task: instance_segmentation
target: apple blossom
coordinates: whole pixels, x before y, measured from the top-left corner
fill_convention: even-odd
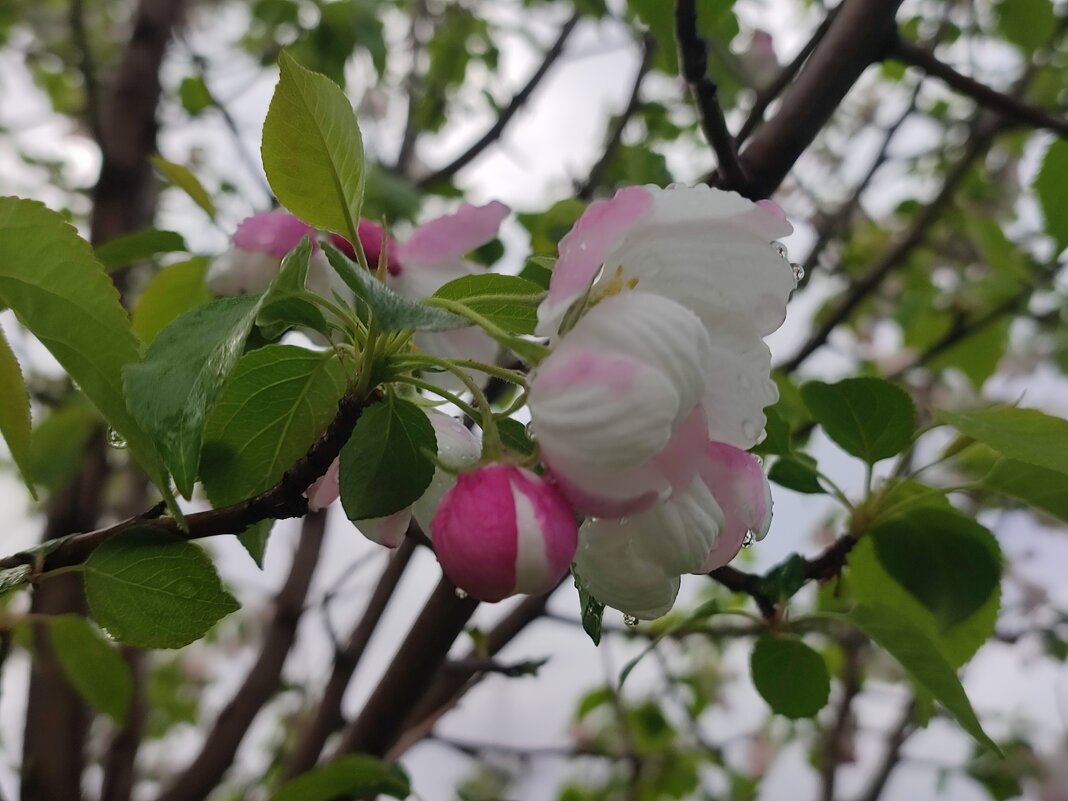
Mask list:
[[[567,335],[559,338],[552,353],[538,366],[531,377],[528,398],[534,432],[544,463],[576,511],[597,516],[619,516],[640,511],[676,489],[688,487],[696,471],[707,424],[699,404],[712,366],[712,342],[697,315],[666,297],[634,291],[605,298],[584,315]]]
[[[457,419],[437,411],[427,410],[427,414],[436,435],[438,460],[446,469],[436,469],[430,484],[419,499],[409,506],[389,516],[357,521],[356,525],[368,539],[391,548],[397,547],[402,540],[413,517],[423,530],[427,530],[442,498],[456,482],[456,476],[448,470],[456,472],[470,468],[477,464],[481,454],[481,446],[478,438]],[[312,485],[307,492],[309,510],[313,511],[324,508],[337,500],[339,493],[339,460],[335,459],[324,476]]]
[[[729,562],[737,555],[749,533],[762,540],[771,524],[771,492],[757,457],[724,443],[706,443],[696,478],[689,488],[637,515],[622,520],[604,519],[588,520],[581,526],[576,568],[597,599],[638,618],[655,618],[670,610],[682,573],[706,573]]]
[[[208,272],[206,283],[215,294],[227,296],[263,292],[278,273],[282,260],[306,236],[312,236],[313,252],[309,263],[308,288],[324,296],[335,290],[345,292],[345,288],[323,256],[316,241],[316,229],[283,209],[253,215],[240,222],[232,237],[230,250],[215,260]]]
[[[483,601],[498,601],[517,593],[542,593],[552,589],[567,572],[576,549],[577,527],[574,514],[551,484],[525,468],[505,463],[493,463],[459,476],[455,485],[443,498],[431,525],[433,546],[446,575],[462,590]]]

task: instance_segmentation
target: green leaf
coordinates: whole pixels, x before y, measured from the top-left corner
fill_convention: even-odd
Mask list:
[[[1048,415],[1034,409],[1007,407],[995,407],[965,412],[936,411],[937,418],[1007,457],[1063,473],[1068,474],[1068,420]]]
[[[796,492],[807,494],[826,494],[819,481],[815,460],[804,454],[796,454],[792,456],[784,456],[777,459],[770,469],[768,475],[769,480]]]
[[[291,345],[275,344],[249,352],[241,358],[204,425],[200,475],[205,490],[214,507],[226,506],[253,496],[275,484],[289,467],[303,456],[337,413],[337,405],[346,387],[345,375],[333,351],[317,352]]]
[[[789,455],[792,449],[790,424],[780,415],[778,403],[777,405],[765,409],[766,421],[765,427],[766,435],[764,439],[750,450],[754,453],[761,455]]]
[[[349,519],[355,521],[386,516],[397,512],[415,502],[430,484],[435,468],[426,453],[437,453],[436,434],[426,414],[414,403],[389,395],[386,399],[364,411],[352,436],[341,451],[339,476],[341,500]]]
[[[982,485],[989,490],[1018,499],[1032,507],[1068,523],[1068,475],[1012,459],[1000,458],[993,466],[991,470],[982,480]]]
[[[330,264],[346,284],[373,312],[379,328],[386,331],[405,330],[424,330],[435,331],[471,326],[470,322],[464,318],[447,311],[429,306],[396,293],[366,270],[351,261],[342,252],[324,242],[322,246]]]
[[[606,606],[592,595],[579,574],[573,566],[572,571],[579,599],[580,613],[583,628],[595,646],[599,645],[603,631],[603,614]]]
[[[187,246],[182,236],[176,232],[164,230],[147,229],[114,239],[96,248],[96,257],[109,272],[136,262],[147,260],[160,254],[187,251]]]
[[[139,347],[115,288],[92,253],[91,248],[61,216],[37,202],[13,198],[0,198],[0,300],[12,309],[20,321],[47,348],[120,436],[169,501],[173,515],[181,516],[177,506],[173,504],[160,457],[152,440],[143,432],[127,409],[123,391],[122,368],[140,361]]]
[[[995,7],[999,34],[1029,53],[1047,43],[1054,32],[1057,22],[1057,18],[1050,0],[1000,0]]]
[[[844,617],[895,658],[909,674],[912,679],[931,693],[953,716],[964,729],[982,746],[1000,754],[1000,749],[985,733],[952,667],[942,654],[938,647],[924,632],[893,608],[878,604],[860,604]]]
[[[271,796],[271,801],[337,801],[341,799],[372,799],[381,795],[399,799],[407,799],[411,792],[409,779],[401,767],[366,755],[351,755],[337,758],[323,766],[298,777],[284,784],[278,792]]]
[[[48,618],[52,647],[58,662],[71,685],[94,708],[108,715],[120,725],[125,723],[133,691],[133,680],[129,667],[116,648],[104,638],[97,628],[81,615],[68,614]]]
[[[1068,219],[1063,210],[1068,207],[1068,142],[1057,138],[1049,147],[1034,181],[1034,189],[1046,223],[1046,232],[1054,239],[1058,251],[1068,247]]]
[[[548,290],[556,260],[545,256],[534,256],[529,258],[520,273],[519,277],[533,283],[543,290]]]
[[[186,167],[167,160],[159,156],[152,156],[151,161],[156,168],[171,185],[182,190],[214,221],[216,215],[216,208],[210,195],[195,175]]]
[[[266,291],[256,323],[267,338],[274,339],[280,336],[288,329],[294,326],[309,328],[329,338],[329,328],[322,312],[312,299],[314,295],[305,289],[308,274],[311,249],[310,237],[305,236],[295,249],[283,259],[279,273]]]
[[[266,519],[251,525],[238,535],[238,540],[252,558],[258,567],[262,570],[267,543],[275,521],[271,519]]]
[[[214,106],[215,102],[203,79],[198,76],[188,76],[181,81],[178,91],[179,99],[183,107],[190,116],[196,117],[205,110]]]
[[[88,442],[94,431],[102,424],[98,415],[85,403],[76,401],[52,410],[34,429],[30,452],[28,470],[35,483],[52,491],[59,488],[74,476],[82,464]]]
[[[438,289],[434,296],[458,301],[512,334],[533,334],[537,323],[536,305],[545,292],[536,284],[520,277],[493,273],[481,273],[462,277],[449,282]],[[515,296],[515,300],[510,300],[510,296]]]
[[[525,456],[531,456],[536,452],[537,446],[527,433],[526,426],[513,418],[505,418],[496,421],[502,443],[508,448]]]
[[[995,373],[1008,345],[1008,335],[1012,320],[1006,319],[985,325],[976,332],[944,350],[928,362],[928,368],[935,371],[951,368],[959,369],[969,380],[975,389],[979,390],[987,380]]]
[[[941,633],[976,613],[997,589],[1001,574],[1000,557],[988,545],[989,532],[980,525],[952,511],[925,509],[883,523],[870,533],[877,557],[886,572],[926,607],[934,616]]]
[[[31,434],[30,399],[17,359],[0,328],[0,386],[3,390],[0,394],[0,432],[22,477],[31,496],[36,501],[37,497],[33,482],[30,466],[31,452]]]
[[[182,495],[189,498],[196,478],[204,423],[230,372],[238,360],[259,309],[260,295],[247,295],[220,299],[186,312],[161,331],[149,348],[142,363],[131,365],[125,370],[127,400],[130,410],[145,429],[153,435]]]
[[[830,679],[825,661],[821,655],[796,637],[763,635],[757,638],[751,657],[750,664],[752,678],[758,692],[775,712],[791,719],[813,717],[826,705],[830,690]]]
[[[906,392],[893,384],[882,379],[862,377],[846,379],[834,384],[810,382],[801,387],[801,393],[807,407],[832,440],[847,452],[871,464],[899,453],[910,444],[916,427],[916,414],[914,404]]]
[[[798,554],[791,554],[788,558],[771,569],[761,580],[760,585],[761,589],[765,594],[781,603],[790,599],[803,587],[806,581],[807,563],[805,559]]]
[[[280,77],[264,123],[262,141],[262,160],[269,184],[283,206],[311,225],[346,234],[355,242],[364,188],[364,157],[361,133],[352,107],[340,88],[325,76],[306,70],[283,50],[279,59]]]
[[[30,565],[19,565],[17,566],[0,570],[0,598],[12,591],[20,588],[29,584],[33,578],[33,567]]]
[[[148,283],[137,302],[132,315],[132,327],[135,334],[146,344],[150,344],[162,330],[181,314],[212,299],[212,294],[205,284],[205,277],[208,267],[207,261],[201,257],[170,265],[157,272]]]
[[[948,662],[955,667],[965,664],[993,633],[1000,602],[1000,587],[996,584],[976,611],[953,625],[943,629],[933,612],[914,594],[888,572],[876,551],[874,537],[864,536],[848,556],[848,584],[851,594],[860,601],[888,606],[920,630],[939,647]],[[915,509],[894,521],[903,520],[918,530],[927,532],[934,539],[942,529],[966,532],[973,539],[968,548],[984,547],[1000,565],[1000,548],[992,534],[948,506],[942,508],[929,506]]]
[[[208,555],[202,548],[179,537],[148,526],[133,526],[96,548],[84,564],[85,591],[93,617],[114,639],[143,648],[180,648],[202,637],[219,620],[239,608],[238,602],[223,586]]]

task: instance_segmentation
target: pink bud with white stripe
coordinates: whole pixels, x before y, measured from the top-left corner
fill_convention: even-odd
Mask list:
[[[433,546],[446,575],[460,588],[479,600],[494,602],[518,593],[535,594],[550,591],[567,573],[577,547],[577,526],[574,514],[554,487],[533,472],[511,464],[495,463],[458,476],[456,485],[442,500],[431,526]]]

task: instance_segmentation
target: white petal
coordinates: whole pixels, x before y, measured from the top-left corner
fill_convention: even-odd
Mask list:
[[[390,548],[395,548],[400,544],[406,533],[412,517],[412,506],[385,517],[356,521],[356,525],[363,535],[372,541]]]
[[[647,511],[628,519],[622,526],[633,532],[636,545],[644,554],[649,563],[657,564],[669,574],[679,575],[692,572],[704,563],[724,524],[724,515],[711,491],[700,478],[696,478],[686,492],[676,493],[668,500],[654,506]]]
[[[671,609],[680,586],[680,577],[670,575],[656,565],[648,563],[640,548],[636,547],[633,537],[614,529],[599,528],[588,522],[580,528],[578,550],[575,562],[576,569],[595,597],[603,603],[640,619],[655,619],[665,614]]]
[[[750,448],[763,439],[766,418],[763,410],[778,400],[778,387],[770,377],[771,352],[763,341],[755,338],[743,339],[720,337],[715,340],[712,358],[712,367],[706,393],[702,401],[708,422],[709,439],[744,449]]]

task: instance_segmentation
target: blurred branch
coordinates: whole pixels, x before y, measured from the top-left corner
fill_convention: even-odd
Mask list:
[[[185,516],[186,529],[182,529],[174,518],[160,517],[164,511],[162,503],[142,515],[130,518],[106,528],[69,535],[45,550],[31,549],[0,559],[0,570],[24,564],[33,565],[40,572],[82,562],[100,545],[120,533],[134,526],[145,526],[172,533],[190,540],[226,534],[238,534],[252,524],[267,519],[282,519],[304,516],[307,512],[307,499],[303,494],[311,484],[323,475],[353,431],[366,404],[363,399],[350,392],[339,401],[337,415],[307,453],[290,468],[274,486],[251,498],[233,505]],[[78,531],[78,526],[73,523],[59,531]]]
[[[892,57],[908,65],[920,68],[928,75],[939,78],[949,86],[972,99],[982,107],[1019,123],[1041,129],[1049,130],[1064,138],[1068,138],[1068,120],[1024,101],[1013,95],[1000,92],[958,72],[935,56],[933,52],[900,36],[895,42],[892,51]]]
[[[314,716],[302,729],[284,771],[284,778],[292,778],[314,767],[328,738],[343,726],[342,700],[357,667],[390,599],[393,595],[417,546],[417,538],[407,535],[390,558],[374,589],[363,614],[344,646],[335,653],[331,673]]]
[[[866,68],[886,55],[896,35],[895,16],[900,0],[844,0],[789,87],[783,92],[779,109],[775,116],[756,130],[739,158],[749,177],[748,196],[754,199],[767,197],[772,193],[837,110],[842,100]]]
[[[411,61],[410,68],[404,82],[407,102],[405,126],[397,158],[393,170],[405,177],[411,162],[419,132],[415,124],[416,120],[417,96],[421,87],[420,62],[423,47],[418,34],[420,25],[427,12],[426,3],[422,0],[415,0],[411,5],[411,15],[408,38]]]
[[[707,575],[730,591],[749,595],[756,603],[762,615],[769,620],[775,618],[778,613],[774,600],[764,592],[762,577],[756,574],[748,573],[727,565],[712,571]]]
[[[902,747],[916,727],[915,721],[916,703],[914,698],[907,706],[898,723],[888,736],[885,753],[865,792],[860,797],[860,801],[879,801],[888,781],[896,767],[903,758]]]
[[[716,156],[723,187],[748,195],[749,179],[745,168],[739,161],[734,139],[727,127],[723,111],[718,99],[718,86],[708,75],[708,45],[698,34],[696,0],[676,0],[675,11],[675,34],[679,50],[680,72],[688,85],[697,107],[702,129]]]
[[[484,135],[450,163],[418,181],[416,185],[422,189],[448,180],[475,159],[489,146],[499,139],[512,117],[524,106],[550,69],[563,52],[566,43],[580,19],[580,15],[576,12],[562,26],[554,43],[545,54],[540,64],[522,88],[516,93],[508,104],[499,114],[495,122]]]
[[[382,756],[391,748],[403,732],[403,724],[411,712],[419,703],[429,682],[444,662],[452,644],[464,629],[479,603],[475,598],[457,596],[455,585],[443,576],[400,646],[391,664],[358,716],[343,732],[336,754],[361,753]]]
[[[795,78],[802,66],[827,32],[840,6],[837,6],[828,13],[801,50],[789,64],[781,70],[777,77],[766,87],[758,91],[754,104],[735,138],[736,147],[740,147],[754,130],[764,121],[763,116],[769,106]]]
[[[599,186],[605,170],[611,162],[618,150],[624,132],[628,124],[640,108],[640,89],[650,69],[656,41],[648,34],[642,38],[642,56],[627,104],[617,119],[608,137],[601,156],[591,169],[585,181],[577,188],[576,197],[584,201],[590,200]]]
[[[325,510],[308,514],[304,519],[288,577],[275,599],[274,611],[259,654],[237,691],[222,710],[205,739],[199,753],[182,772],[175,777],[158,797],[158,801],[201,801],[213,791],[232,764],[238,748],[256,716],[278,691],[285,661],[296,639],[297,629],[303,613],[305,600],[319,558],[324,537],[327,514]]]
[[[100,801],[130,801],[136,777],[135,771],[136,757],[144,735],[147,712],[147,652],[139,648],[123,647],[123,657],[130,669],[133,680],[130,705],[125,723],[113,736],[104,759],[104,771]]]
[[[95,62],[92,51],[90,39],[85,22],[85,9],[84,0],[71,0],[69,19],[72,39],[78,52],[79,60],[79,68],[84,85],[86,104],[86,115],[93,138],[99,143],[103,136],[102,129],[100,95]]]
[[[821,801],[835,801],[835,789],[837,770],[849,745],[855,723],[852,705],[862,686],[862,665],[861,654],[865,644],[864,638],[857,633],[842,642],[843,658],[841,681],[841,694],[836,705],[830,727],[825,730],[820,758],[819,769],[821,780]]]

